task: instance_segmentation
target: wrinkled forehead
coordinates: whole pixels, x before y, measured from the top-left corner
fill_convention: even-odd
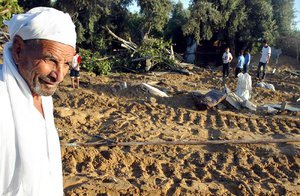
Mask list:
[[[33,39],[29,40],[25,40],[24,42],[26,45],[26,50],[34,52],[36,55],[37,53],[40,55],[52,56],[61,60],[64,59],[64,61],[68,61],[72,60],[72,59],[75,54],[75,50],[72,46],[62,43],[56,41],[39,39]]]

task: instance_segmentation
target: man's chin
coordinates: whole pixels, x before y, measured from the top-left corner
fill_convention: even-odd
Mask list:
[[[41,96],[52,96],[55,92],[57,88],[58,87],[48,88],[35,87],[33,90],[34,93]]]

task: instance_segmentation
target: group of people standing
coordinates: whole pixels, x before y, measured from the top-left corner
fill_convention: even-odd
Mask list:
[[[239,53],[237,64],[235,70],[235,77],[238,77],[238,74],[243,72],[244,73],[248,73],[251,59],[251,55],[249,49],[245,49],[247,50],[241,50]],[[261,79],[265,79],[266,73],[266,67],[270,59],[271,53],[271,49],[266,40],[264,40],[263,43],[263,47],[261,53],[261,57],[260,61],[258,65],[257,74],[257,78],[260,79],[261,73],[261,67],[263,67],[263,71]],[[233,57],[231,53],[230,52],[230,47],[226,47],[222,57],[223,65],[223,78],[227,78],[229,75],[230,69],[230,65],[233,59]]]

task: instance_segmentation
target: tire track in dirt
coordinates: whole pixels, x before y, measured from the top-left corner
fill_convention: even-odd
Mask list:
[[[73,179],[75,183],[67,183],[65,190],[65,195],[100,195],[104,194],[113,195],[243,195],[250,195],[250,191],[255,195],[295,195],[300,194],[300,154],[299,145],[293,144],[272,144],[268,145],[244,145],[170,146],[102,147],[80,147],[72,148],[62,147],[64,175],[65,179]],[[137,96],[131,92],[118,97],[121,93],[111,91],[108,84],[99,84],[95,80],[95,85],[88,90],[79,89],[76,93],[66,88],[62,88],[62,93],[56,104],[55,112],[62,142],[87,142],[102,141],[95,135],[100,135],[113,140],[120,141],[200,140],[215,139],[274,138],[293,137],[300,133],[300,122],[297,116],[289,117],[281,115],[277,116],[263,116],[259,114],[213,109],[205,111],[197,111],[188,104],[183,104],[186,100],[171,98],[164,102],[160,98],[150,99],[141,95]],[[145,79],[141,76],[134,76],[140,80]],[[171,78],[165,82],[172,82]],[[271,95],[267,91],[265,95]],[[183,79],[188,80],[189,76]],[[69,111],[66,107],[70,107]]]

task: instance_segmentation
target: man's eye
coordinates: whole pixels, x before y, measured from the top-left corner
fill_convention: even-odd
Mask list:
[[[51,64],[56,65],[57,63],[55,60],[51,59],[45,59],[45,61],[47,64]]]
[[[68,62],[64,64],[66,68],[67,67],[70,68],[71,67],[71,63]]]

